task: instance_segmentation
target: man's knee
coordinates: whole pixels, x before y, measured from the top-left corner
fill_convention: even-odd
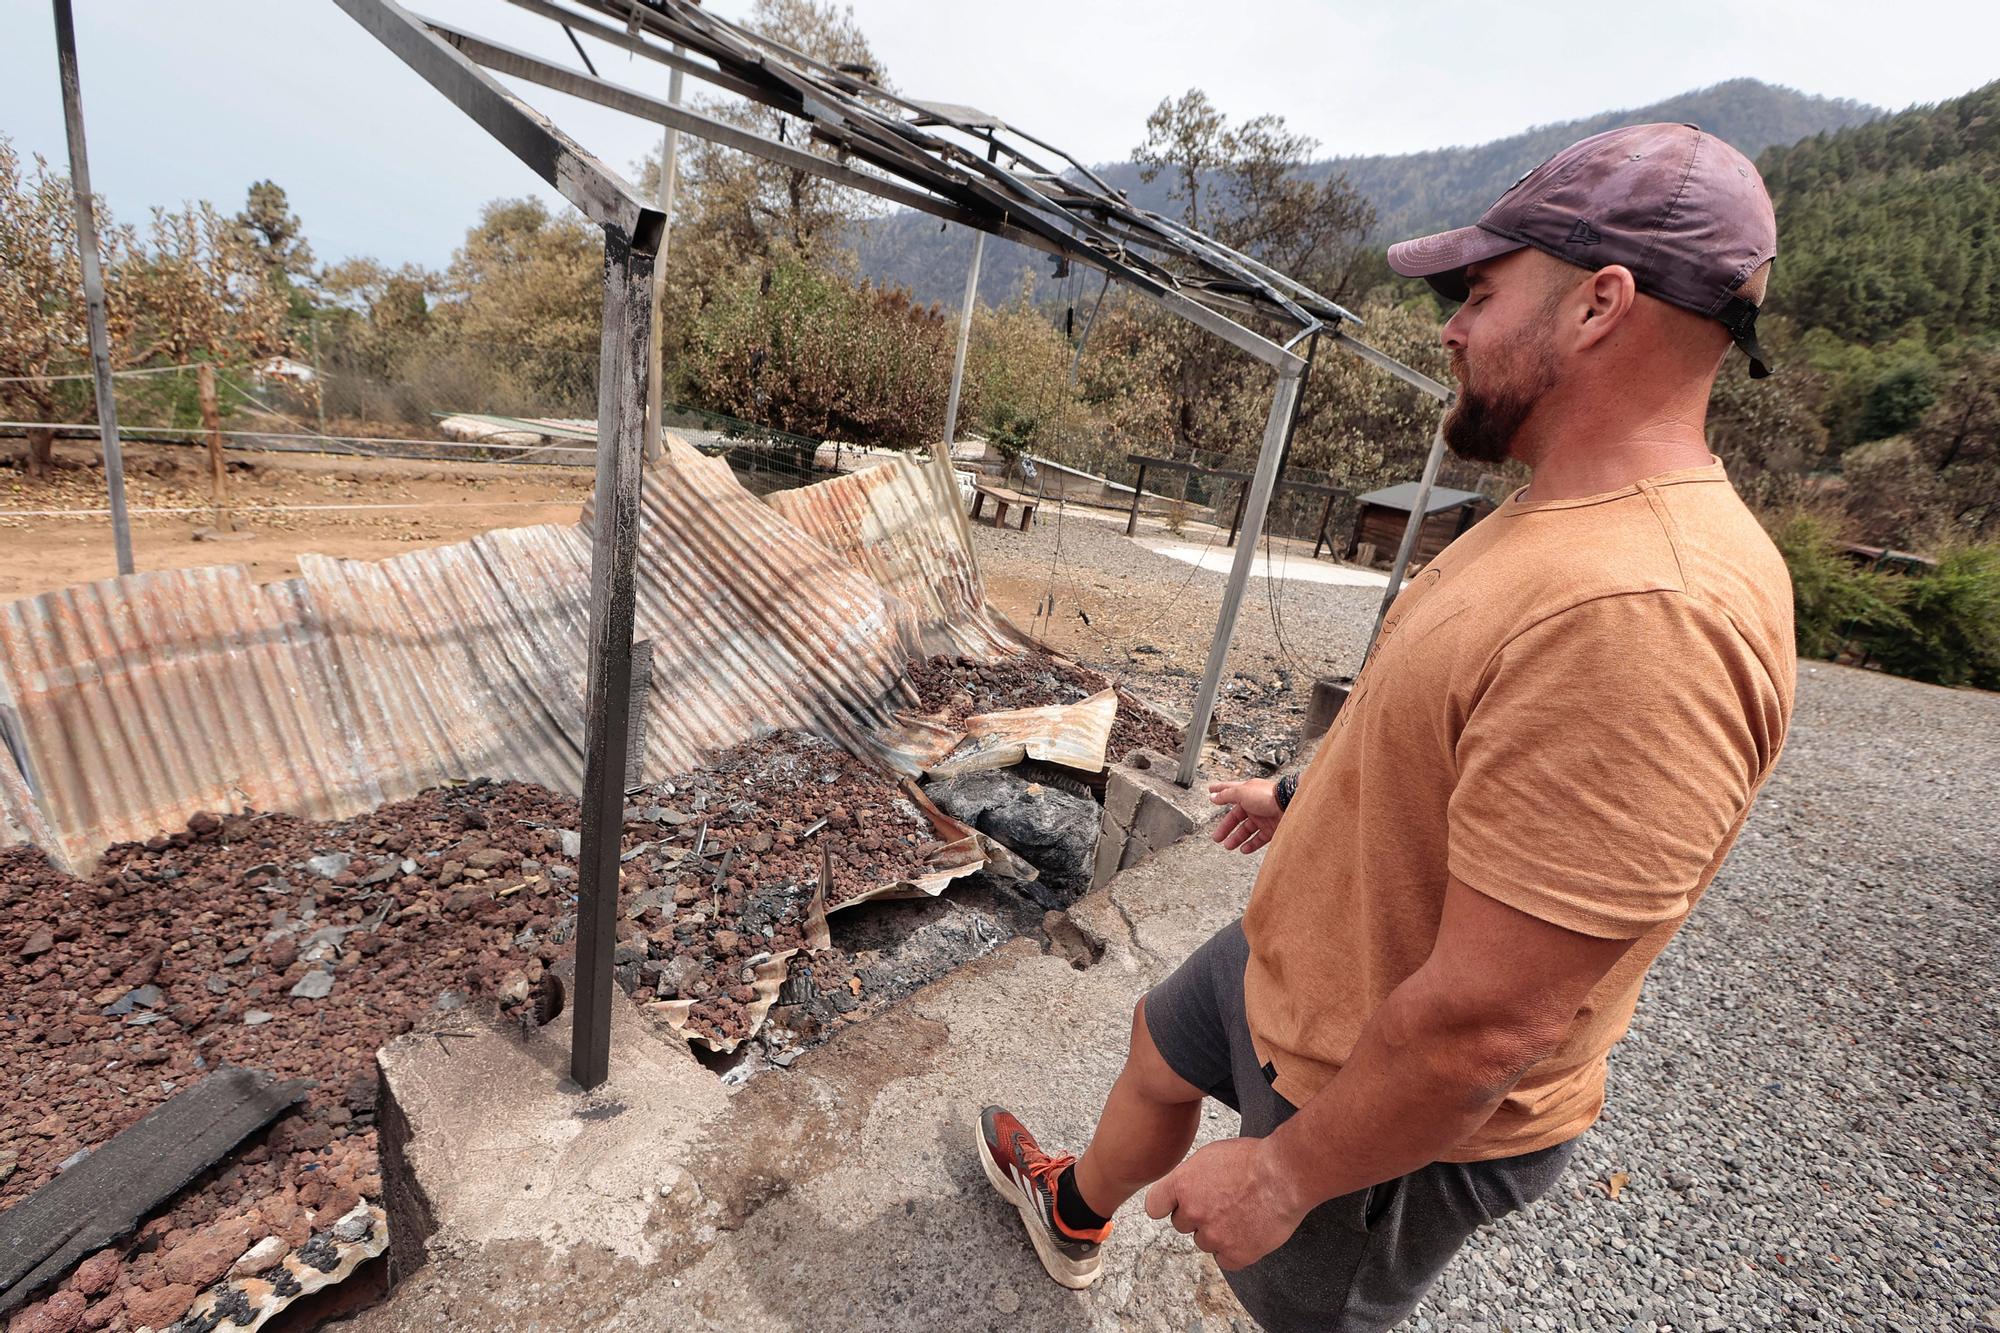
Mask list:
[[[1173,1104],[1199,1101],[1205,1094],[1173,1070],[1154,1044],[1145,1017],[1145,999],[1141,997],[1134,1009],[1127,1059],[1123,1076],[1140,1095],[1150,1102]]]

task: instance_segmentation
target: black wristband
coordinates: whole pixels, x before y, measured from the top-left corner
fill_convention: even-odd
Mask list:
[[[1296,791],[1297,783],[1297,775],[1286,775],[1277,782],[1275,789],[1275,798],[1282,813],[1287,808]]]

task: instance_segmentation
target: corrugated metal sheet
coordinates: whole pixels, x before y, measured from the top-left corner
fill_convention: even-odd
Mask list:
[[[668,433],[664,458],[648,471],[644,485],[636,632],[652,641],[655,688],[677,693],[672,723],[681,741],[704,754],[774,727],[819,733],[857,753],[873,753],[901,771],[916,772],[922,764],[888,739],[908,662],[881,589],[740,486],[724,460],[708,458]],[[581,527],[586,534],[594,516],[587,507]]]
[[[964,744],[929,770],[935,776],[948,777],[981,770],[1009,767],[1029,757],[1093,774],[1106,768],[1106,752],[1119,701],[1116,689],[1107,689],[1076,703],[997,712],[966,718]]]
[[[79,865],[107,845],[176,827],[196,809],[266,808],[326,817],[369,804],[378,795],[348,737],[329,711],[327,682],[311,679],[319,659],[301,646],[313,634],[293,586],[257,587],[241,566],[139,574],[17,601],[0,610],[0,673],[15,707],[25,774],[61,859]]]
[[[0,781],[0,836],[48,845],[72,868],[85,868],[104,846],[175,827],[196,809],[266,808],[331,819],[411,795],[448,777],[485,776],[581,790],[590,546],[587,528],[548,526],[501,531],[376,562],[302,556],[300,578],[259,588],[241,566],[142,574],[26,599],[0,609],[0,700],[11,700],[20,772]],[[907,660],[881,589],[748,493],[723,464],[670,437],[668,456],[646,476],[637,632],[654,643],[645,773],[649,779],[699,766],[707,754],[779,726],[815,732],[912,774],[956,739],[896,719]]]
[[[587,511],[583,526],[510,529],[373,563],[304,555],[299,579],[258,587],[241,566],[154,573],[72,588],[0,607],[0,701],[7,701],[18,772],[0,776],[0,837],[32,839],[83,870],[104,846],[179,826],[196,809],[262,808],[332,819],[411,795],[448,777],[485,776],[580,790],[590,546]],[[755,499],[722,463],[669,435],[666,455],[645,477],[637,632],[654,646],[645,773],[649,780],[700,765],[707,754],[778,727],[814,732],[913,775],[951,749],[959,736],[931,721],[904,717],[909,642],[998,649],[1028,642],[985,605],[972,555],[954,535],[957,516],[909,461],[826,484],[861,486],[792,508],[810,527]],[[1067,753],[1081,734],[1054,718],[1038,749]],[[842,543],[843,554],[811,535],[815,528]]]
[[[860,571],[895,599],[898,628],[911,655],[953,654],[986,658],[1023,649],[1029,640],[985,600],[984,589],[955,504],[941,503],[932,470],[901,454],[882,466],[767,496],[765,502]]]

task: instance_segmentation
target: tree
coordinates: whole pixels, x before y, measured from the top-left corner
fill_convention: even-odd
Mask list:
[[[286,300],[241,232],[203,201],[175,211],[155,210],[145,238],[115,222],[99,200],[99,246],[104,275],[110,360],[114,370],[154,364],[181,364],[198,359],[238,361],[290,350],[283,332]],[[25,172],[9,141],[0,135],[0,404],[15,419],[50,422],[90,420],[95,410],[91,384],[80,376],[89,370],[90,348],[70,184],[37,156],[32,172]],[[40,477],[52,459],[53,433],[44,428],[29,429],[27,470]]]
[[[297,215],[291,211],[286,192],[274,182],[265,179],[249,186],[245,208],[235,219],[270,270],[282,276],[283,281],[296,284],[308,280],[315,265],[310,245],[304,239],[302,225]]]
[[[572,211],[553,216],[539,199],[527,198],[490,202],[456,254],[444,281],[444,298],[435,313],[444,334],[477,348],[489,362],[511,374],[548,412],[594,412],[602,317],[602,236]]]
[[[852,226],[875,210],[870,197],[806,171],[701,140],[683,139],[683,182],[688,194],[688,214],[695,232],[706,234],[722,257],[731,262],[751,261],[769,269],[780,246],[816,262],[829,260],[831,251],[846,244]],[[787,47],[878,87],[889,88],[878,59],[854,18],[852,8],[813,0],[755,0],[745,26]],[[834,153],[811,140],[806,123],[760,103],[706,96],[694,104],[706,114],[748,130],[831,158]],[[643,175],[650,188],[658,180],[659,159],[650,160]],[[677,219],[675,245],[682,243]]]

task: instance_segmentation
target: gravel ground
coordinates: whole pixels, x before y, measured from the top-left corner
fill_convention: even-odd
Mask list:
[[[1994,983],[2000,902],[2000,698],[1808,662],[1787,751],[1734,853],[1680,937],[1654,968],[1630,1035],[1612,1055],[1608,1109],[1553,1195],[1471,1243],[1408,1326],[1419,1330],[1563,1330],[2000,1329],[2000,1082],[1990,1053],[2000,1011]],[[976,529],[990,596],[1025,627],[1051,590],[1057,607],[1036,629],[1055,646],[1176,707],[1187,707],[1212,634],[1224,579],[1143,550],[1111,525],[1045,511],[1030,534]],[[1373,589],[1255,581],[1239,622],[1222,713],[1266,747],[1296,728],[1313,675],[1353,672],[1379,596]]]
[[[1151,552],[1123,536],[1123,523],[1109,523],[1044,505],[1029,533],[974,525],[977,550],[991,601],[1061,652],[1107,673],[1172,710],[1189,711],[1213,636],[1227,576]],[[1218,713],[1225,747],[1282,760],[1305,712],[1312,679],[1354,673],[1381,597],[1379,589],[1260,578],[1253,580],[1239,615]],[[1223,550],[1226,534],[1191,524],[1176,540]],[[1274,563],[1309,560],[1310,547],[1271,542]],[[1055,612],[1037,617],[1037,607],[1052,593]],[[1169,535],[1154,522],[1140,530],[1153,536]]]
[[[1471,1244],[1410,1326],[1422,1330],[1629,1329],[1882,1329],[1908,1333],[2000,1327],[2000,1079],[1992,1062],[2000,845],[1992,778],[2000,766],[2000,695],[1949,691],[1846,668],[1806,664],[1788,749],[1729,862],[1650,978],[1630,1035],[1612,1054],[1608,1109],[1555,1194]],[[1607,1196],[1615,1172],[1626,1175],[1615,1201]]]

